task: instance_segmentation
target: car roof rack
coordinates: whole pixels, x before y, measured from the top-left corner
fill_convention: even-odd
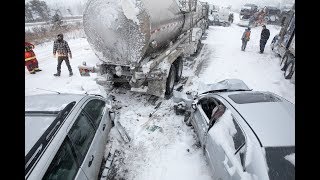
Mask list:
[[[30,150],[25,157],[25,178],[27,179],[38,161],[44,152],[44,151],[48,146],[50,144],[50,140],[55,136],[57,132],[63,124],[67,116],[72,109],[76,103],[74,100],[73,102],[69,103],[63,110],[59,111],[56,118],[55,119],[42,135]],[[27,114],[34,114],[34,115],[40,112],[46,112],[51,115],[55,115],[56,111],[26,111]]]

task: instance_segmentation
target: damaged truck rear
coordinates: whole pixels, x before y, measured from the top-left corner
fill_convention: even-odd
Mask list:
[[[95,67],[89,67],[84,64],[78,67],[82,76],[88,72],[96,72],[98,75],[96,82],[104,87],[108,90],[112,89],[115,83],[129,83],[131,91],[141,92],[161,97],[172,94],[174,83],[181,79],[184,59],[196,52],[200,39],[208,27],[208,18],[209,4],[195,0],[123,0],[119,1],[109,0],[89,0],[87,4],[83,17],[83,24],[85,33],[88,41],[93,50],[100,61]]]

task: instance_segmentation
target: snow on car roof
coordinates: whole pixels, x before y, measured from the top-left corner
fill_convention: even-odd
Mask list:
[[[39,95],[25,96],[25,111],[28,112],[35,111],[37,115],[26,114],[25,119],[25,155],[26,155],[42,135],[52,123],[55,119],[57,117],[57,113],[66,107],[69,103],[74,102],[78,102],[86,95],[76,94],[43,94]],[[48,113],[50,112],[56,112],[54,113]]]
[[[238,79],[226,79],[224,80],[216,83],[210,84],[200,84],[199,90],[199,94],[205,93],[208,92],[218,91],[225,90],[231,91],[238,90],[244,90],[248,91],[252,90],[248,88],[248,87],[242,80]]]
[[[77,102],[81,100],[86,95],[82,94],[41,94],[37,95],[25,96],[25,111],[59,111],[63,109],[66,105],[73,101]]]
[[[278,96],[282,101],[252,103],[238,104],[232,101],[227,95],[240,93],[242,92],[232,92],[230,93],[221,93],[219,94],[228,100],[248,123],[257,135],[259,139],[263,146],[295,146],[295,109],[293,104],[286,100]],[[253,94],[258,93],[253,91]]]
[[[35,117],[31,116],[26,116],[25,119],[25,155],[27,155],[27,154],[33,146],[54,120],[57,117],[55,116],[39,116]]]

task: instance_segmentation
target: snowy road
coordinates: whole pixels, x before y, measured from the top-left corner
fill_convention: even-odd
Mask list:
[[[206,47],[200,54],[206,57],[203,70],[199,75],[200,76],[194,78],[193,81],[201,81],[205,83],[214,83],[229,78],[237,78],[243,80],[248,86],[254,90],[273,92],[285,98],[293,103],[295,102],[295,86],[290,81],[285,79],[279,65],[280,59],[271,51],[270,44],[273,37],[278,33],[280,29],[278,26],[270,25],[267,26],[270,31],[270,37],[267,43],[263,54],[259,54],[259,43],[262,27],[251,28],[251,37],[244,52],[240,50],[241,45],[241,41],[240,39],[245,28],[237,26],[236,24],[232,24],[231,27],[212,26],[210,27],[207,39],[203,41]],[[202,60],[200,56],[197,60]]]
[[[130,143],[125,144],[118,140],[117,130],[113,129],[110,136],[111,144],[119,149],[121,154],[115,159],[117,178],[142,180],[157,179],[162,180],[177,179],[192,180],[196,179],[203,180],[211,180],[211,173],[201,150],[198,145],[196,136],[192,130],[183,123],[183,117],[174,114],[172,101],[159,99],[162,103],[156,113],[153,105],[147,101],[150,96],[118,89],[112,92],[120,106],[118,119],[127,131],[132,140]],[[241,43],[240,39],[244,28],[234,24],[230,27],[210,27],[207,33],[207,38],[203,41],[204,46],[197,60],[204,62],[198,76],[193,77],[193,83],[201,82],[211,83],[228,78],[240,78],[251,88],[255,90],[265,90],[273,92],[282,96],[294,103],[294,85],[284,78],[278,64],[279,58],[270,51],[270,44],[272,37],[280,30],[273,26],[269,26],[271,35],[264,54],[259,54],[259,38],[261,27],[253,28],[250,41],[245,52],[240,50]],[[67,40],[74,57],[70,60],[74,73],[73,77],[68,77],[68,70],[63,62],[62,67],[62,74],[60,78],[52,76],[56,71],[57,60],[52,57],[52,43],[47,43],[37,46],[35,50],[42,72],[32,75],[25,71],[25,95],[45,93],[52,93],[41,89],[72,93],[95,93],[105,96],[104,91],[94,82],[95,74],[89,77],[81,77],[77,68],[84,60],[89,65],[94,65],[98,61],[85,38]],[[150,113],[154,114],[149,117]]]

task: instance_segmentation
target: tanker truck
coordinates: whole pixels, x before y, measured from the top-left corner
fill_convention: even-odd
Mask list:
[[[78,67],[81,75],[87,72],[93,72],[97,73],[96,82],[107,90],[112,89],[116,83],[126,83],[130,85],[130,90],[160,97],[164,97],[171,94],[175,83],[181,79],[184,59],[196,52],[200,39],[204,32],[208,27],[208,19],[209,7],[208,3],[192,0],[121,0],[117,1],[113,0],[89,0],[86,5],[83,17],[83,27],[89,44],[100,61],[93,67],[86,66],[85,62]]]

